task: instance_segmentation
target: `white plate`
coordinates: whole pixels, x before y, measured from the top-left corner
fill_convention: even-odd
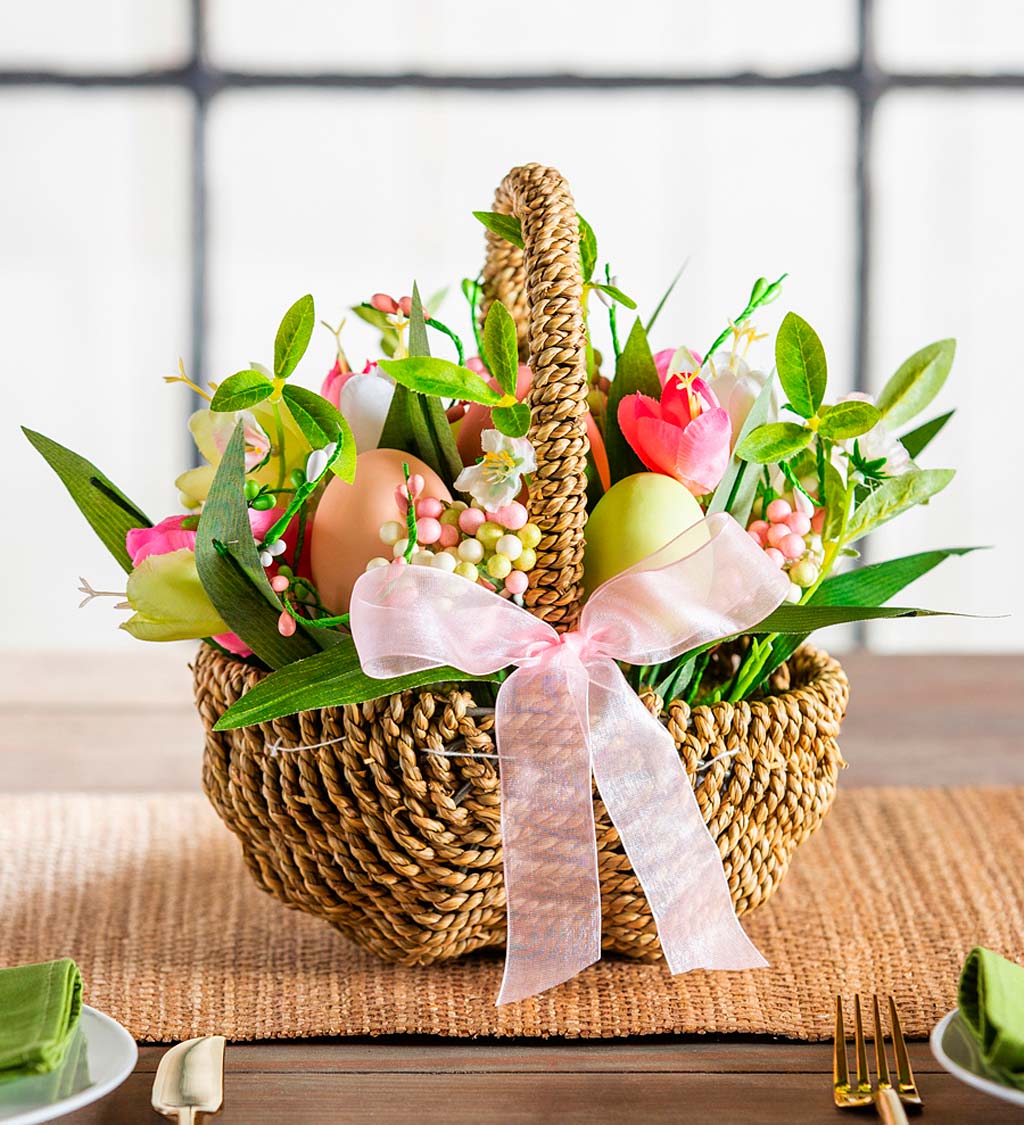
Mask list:
[[[36,1125],[61,1117],[100,1099],[121,1084],[134,1070],[138,1053],[136,1044],[127,1031],[114,1020],[89,1006],[83,1005],[78,1028],[61,1067],[49,1074],[22,1078],[0,1085],[0,1124],[5,1125]]]
[[[933,1030],[930,1037],[931,1051],[939,1063],[952,1075],[967,1084],[983,1092],[1016,1105],[1024,1106],[1024,1091],[1015,1088],[998,1081],[984,1065],[975,1041],[965,1026],[958,1010],[954,1010],[944,1017]]]

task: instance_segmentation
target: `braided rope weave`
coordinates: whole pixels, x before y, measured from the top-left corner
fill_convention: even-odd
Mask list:
[[[470,691],[456,689],[409,691],[356,706],[318,710],[229,732],[213,732],[218,717],[263,675],[259,671],[203,645],[195,665],[196,702],[207,732],[203,786],[222,819],[240,839],[246,862],[261,887],[288,905],[318,916],[387,960],[421,965],[504,943],[505,901],[501,860],[499,778],[493,736],[494,712],[477,706]],[[497,191],[494,209],[520,219],[524,250],[488,232],[482,313],[500,298],[516,319],[520,352],[531,364],[532,439],[539,463],[530,491],[531,518],[543,533],[525,605],[558,630],[572,629],[579,611],[586,510],[585,347],[577,216],[568,187],[558,172],[535,164],[512,170]],[[848,683],[837,661],[805,645],[772,682],[778,693],[767,698],[693,709],[676,699],[665,710],[651,693],[643,701],[665,724],[678,746],[710,833],[717,840],[736,907],[741,914],[765,901],[786,871],[793,851],[820,823],[831,804],[842,760],[836,740],[847,701]],[[594,794],[605,949],[647,961],[662,956],[650,909],[599,798]],[[275,754],[274,745],[305,750]]]
[[[264,674],[204,645],[194,666],[197,706],[207,730],[203,787],[222,819],[240,839],[245,860],[261,888],[290,906],[321,917],[351,938],[388,960],[421,965],[504,943],[506,921],[501,849],[498,768],[493,737],[493,711],[476,708],[469,690],[410,691],[357,706],[319,710],[228,732],[211,731],[218,717]],[[706,823],[719,847],[737,912],[743,913],[765,902],[785,873],[795,848],[818,827],[834,798],[841,757],[836,739],[847,701],[848,683],[837,661],[805,645],[789,661],[790,689],[764,699],[694,708],[673,701],[661,717],[676,742]],[[654,919],[603,804],[594,793],[605,950],[644,960],[661,957]],[[661,711],[656,696],[643,698],[654,715]]]

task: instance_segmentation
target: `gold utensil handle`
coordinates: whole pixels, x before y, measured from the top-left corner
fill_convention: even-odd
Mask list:
[[[879,1089],[876,1096],[876,1107],[881,1118],[885,1125],[908,1125],[908,1119],[897,1093],[890,1087]]]

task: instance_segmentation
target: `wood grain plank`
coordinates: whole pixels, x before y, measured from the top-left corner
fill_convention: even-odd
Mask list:
[[[561,1125],[591,1125],[595,1122],[708,1123],[775,1125],[835,1125],[838,1116],[831,1102],[831,1084],[823,1074],[731,1075],[727,1080],[716,1074],[389,1074],[268,1074],[257,1077],[227,1073],[225,1084],[225,1107],[216,1120],[221,1125],[419,1125],[434,1118],[450,1125],[557,1123]],[[989,1125],[1020,1125],[1019,1110],[983,1096],[945,1075],[931,1076],[926,1092],[926,1118],[929,1125],[963,1125],[982,1121]],[[159,1120],[148,1107],[150,1076],[136,1073],[110,1098],[66,1118],[68,1125],[120,1125]]]

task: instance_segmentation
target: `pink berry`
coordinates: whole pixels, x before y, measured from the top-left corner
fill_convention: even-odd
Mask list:
[[[459,531],[454,525],[446,524],[442,524],[439,542],[442,547],[448,547],[455,546],[459,540]]]
[[[785,522],[792,532],[803,537],[811,530],[811,518],[802,511],[795,511],[786,517]]]
[[[778,546],[787,559],[796,559],[802,557],[806,552],[806,545],[803,537],[794,533],[789,533]]]
[[[765,551],[766,556],[781,569],[785,562],[785,556],[781,551],[773,547],[769,547]]]
[[[425,497],[418,500],[416,504],[416,513],[418,517],[427,518],[439,518],[443,511],[443,506],[440,500],[430,497]]]
[[[766,534],[765,538],[769,546],[779,548],[781,548],[782,541],[791,533],[788,527],[785,523],[778,523],[770,526]]]
[[[514,531],[521,529],[528,522],[529,514],[525,506],[516,500],[492,513],[488,513],[488,518],[508,529]]]
[[[278,629],[280,634],[285,637],[289,637],[295,634],[296,628],[296,622],[293,616],[286,611],[282,611],[278,621]]]
[[[386,314],[393,314],[397,312],[399,308],[398,304],[393,297],[383,293],[374,293],[370,300],[371,306],[377,310]]]
[[[824,508],[818,508],[815,512],[811,519],[811,528],[815,534],[821,535],[823,530],[826,512]]]
[[[792,511],[791,505],[785,500],[779,498],[774,500],[768,505],[766,514],[768,519],[772,524],[783,522]]]
[[[289,586],[289,580],[285,577],[281,575],[275,575],[270,581],[271,588],[276,592],[279,593],[286,591]]]
[[[763,547],[765,546],[765,541],[763,533],[756,529],[752,528],[748,530],[748,534],[758,546]]]
[[[758,533],[763,537],[767,532],[770,526],[766,520],[754,520],[749,525],[747,530],[752,533]]]
[[[442,526],[438,520],[430,517],[421,519],[417,521],[417,539],[421,544],[428,545],[436,543],[441,537]]]
[[[524,593],[528,587],[529,581],[527,574],[521,571],[514,571],[505,577],[505,590],[509,593],[515,595],[519,595]]]
[[[459,526],[464,533],[472,537],[480,527],[487,519],[485,512],[479,509],[473,508],[467,508],[460,513],[459,518]]]
[[[408,317],[411,312],[411,297],[405,296],[399,299],[398,304],[400,310],[404,316]]]

